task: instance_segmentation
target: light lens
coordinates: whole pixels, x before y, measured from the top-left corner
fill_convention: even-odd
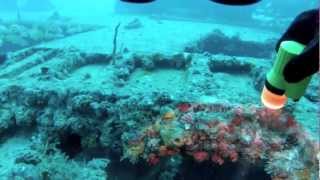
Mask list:
[[[287,100],[287,97],[284,95],[278,95],[271,92],[265,87],[264,87],[262,92],[261,99],[262,103],[268,108],[270,109],[274,109],[274,110],[282,108],[285,104]]]

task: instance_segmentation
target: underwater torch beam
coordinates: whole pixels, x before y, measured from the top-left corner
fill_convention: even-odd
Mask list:
[[[113,44],[112,59],[112,64],[116,63],[115,62],[116,55],[117,51],[117,44],[118,34],[119,28],[121,24],[122,23],[117,23],[119,24],[115,27],[113,40]]]
[[[262,92],[261,99],[264,105],[269,108],[274,109],[279,109],[283,107],[287,100],[287,98],[291,98],[295,101],[298,101],[300,97],[304,95],[306,89],[311,79],[311,76],[307,77],[301,81],[296,83],[290,83],[286,82],[283,73],[284,68],[288,62],[292,60],[295,57],[302,53],[305,47],[304,45],[294,41],[283,41],[280,46],[274,65],[270,71],[267,75],[266,82]]]

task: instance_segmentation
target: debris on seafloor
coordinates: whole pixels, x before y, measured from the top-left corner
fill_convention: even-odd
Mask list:
[[[0,27],[0,53],[5,53],[10,51],[14,51],[29,47],[38,44],[67,37],[81,33],[83,33],[100,29],[104,26],[97,25],[81,24],[75,22],[70,19],[63,17],[56,13],[47,18],[45,22],[39,21],[5,21],[1,22]]]
[[[54,174],[62,174],[73,179],[86,179],[87,174],[94,174],[102,179],[106,176],[115,178],[132,168],[131,176],[138,172],[137,168],[145,170],[137,178],[168,180],[183,178],[186,180],[199,178],[199,171],[204,171],[204,175],[209,178],[228,179],[223,176],[236,176],[236,173],[229,169],[230,165],[242,172],[240,165],[254,167],[246,172],[258,169],[263,172],[267,179],[292,179],[296,178],[315,179],[316,169],[315,156],[317,148],[288,112],[294,111],[290,107],[283,112],[271,111],[264,109],[234,109],[235,103],[243,105],[257,97],[255,92],[244,94],[236,93],[242,86],[241,82],[231,81],[234,85],[227,89],[225,81],[231,75],[248,75],[253,82],[264,82],[260,77],[262,66],[254,59],[216,55],[209,57],[195,54],[181,53],[173,55],[158,54],[121,54],[112,68],[112,73],[106,74],[107,83],[96,81],[101,77],[94,74],[93,67],[104,68],[109,65],[113,57],[109,54],[85,52],[72,47],[63,49],[34,47],[10,55],[1,67],[3,68],[0,74],[1,85],[0,134],[6,136],[25,129],[32,130],[32,139],[36,140],[32,146],[39,146],[45,144],[52,148],[29,148],[35,152],[22,157],[17,156],[15,165],[2,175],[14,174],[16,178],[25,177],[29,174],[42,174],[44,178],[49,175],[54,179]],[[142,85],[140,72],[148,71],[147,75],[143,74],[149,81],[144,81],[153,85],[159,80],[158,71],[163,71],[167,74],[168,70],[181,76],[182,91],[168,89],[177,84],[168,82],[163,90]],[[107,159],[93,164],[95,168],[89,168],[82,160],[88,157]],[[30,169],[40,168],[41,170],[28,173],[17,173],[25,167],[26,172]],[[248,83],[244,84],[248,91],[259,86]],[[16,84],[6,84],[6,78],[18,80]],[[230,89],[226,97],[221,96],[220,90]],[[299,113],[311,112],[308,116],[316,111],[304,110]],[[124,85],[119,88],[115,85],[121,81]],[[294,114],[301,124],[303,118]],[[39,84],[35,89],[30,81]],[[192,73],[192,81],[186,76]],[[201,104],[185,103],[190,102],[201,102]],[[31,167],[25,163],[34,163]],[[224,97],[229,100],[221,102]],[[39,164],[37,159],[43,159]],[[195,176],[190,178],[188,173]],[[80,172],[75,177],[75,172]],[[283,161],[289,162],[284,165]],[[223,177],[216,173],[221,173]]]
[[[185,48],[185,52],[196,53],[203,53],[220,54],[218,53],[226,54],[234,56],[244,56],[260,58],[270,58],[272,54],[272,50],[276,41],[273,39],[266,40],[263,42],[258,42],[245,40],[241,39],[239,35],[235,35],[231,36],[227,35],[223,32],[218,29],[216,29],[209,33],[192,44],[191,44]]]
[[[118,41],[117,43],[118,36],[119,28],[121,24],[120,21],[116,26],[114,30],[113,43],[112,59],[112,64],[116,63],[115,62],[115,60],[117,52],[117,47]]]
[[[123,27],[128,30],[129,30],[142,28],[143,26],[141,22],[138,18],[136,18],[134,19],[128,23],[128,24]]]

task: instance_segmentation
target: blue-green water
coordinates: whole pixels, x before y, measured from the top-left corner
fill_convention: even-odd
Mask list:
[[[315,180],[319,178],[319,74],[314,74],[305,92],[297,103],[289,99],[283,108],[276,110],[268,109],[261,101],[261,93],[265,83],[267,73],[271,70],[276,57],[276,44],[296,17],[301,13],[319,6],[317,0],[292,0],[288,1],[264,0],[250,6],[230,6],[218,4],[208,0],[189,1],[175,0],[159,0],[146,4],[127,3],[115,0],[0,0],[0,180],[106,180],[254,180],[258,179],[275,180]],[[296,34],[296,40],[312,31],[318,39],[318,26],[303,26],[303,30]]]

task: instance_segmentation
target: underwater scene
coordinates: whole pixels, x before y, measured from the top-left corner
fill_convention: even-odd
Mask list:
[[[320,140],[320,119],[319,42],[319,2],[314,0],[95,0],[0,0],[0,180],[319,180]]]

